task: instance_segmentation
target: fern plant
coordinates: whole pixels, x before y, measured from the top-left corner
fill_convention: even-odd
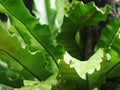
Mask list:
[[[120,24],[120,16],[116,17],[110,19],[108,23],[102,28],[100,36],[95,45],[92,56],[85,61],[83,61],[83,57],[82,50],[83,52],[84,42],[83,37],[88,37],[83,34],[85,27],[92,26],[97,26],[100,22],[104,22],[111,10],[109,4],[104,7],[100,8],[96,6],[94,2],[92,2],[85,4],[81,1],[74,1],[71,3],[67,0],[34,0],[32,11],[32,14],[25,5],[22,0],[0,0],[0,12],[8,19],[0,20],[0,85],[3,90],[35,90],[112,90],[119,90],[120,80],[119,82],[120,76],[119,72],[120,64],[120,46],[119,48],[120,40],[119,36],[120,34],[119,28]]]

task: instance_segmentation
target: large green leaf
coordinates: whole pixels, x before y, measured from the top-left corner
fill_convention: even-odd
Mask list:
[[[118,30],[120,26],[120,15],[119,17],[110,19],[109,23],[103,28],[99,39],[97,42],[95,49],[96,50],[102,47],[102,48],[106,48],[109,47],[112,41]]]
[[[42,46],[46,51],[53,59],[53,60],[57,61],[57,60],[61,55],[62,52],[60,51],[62,51],[61,46],[57,46],[55,40],[55,35],[52,33],[51,32],[48,26],[46,25],[40,25],[38,20],[31,16],[27,9],[25,7],[22,3],[21,0],[16,0],[14,3],[14,0],[4,1],[5,0],[0,0],[1,5],[5,8],[5,10],[15,18],[21,22],[23,25],[24,23],[24,25],[31,34]],[[13,6],[15,7],[11,7],[11,5]],[[17,10],[15,9],[18,8]],[[14,23],[16,23],[15,21]]]
[[[8,40],[8,43],[3,41],[1,41],[1,48],[3,49],[10,54],[16,58],[18,58],[17,60],[21,62],[23,63],[21,64],[25,64],[25,67],[29,68],[29,71],[34,72],[34,76],[35,74],[37,78],[45,79],[46,78],[52,73],[54,72],[54,69],[50,68],[54,66],[53,64],[61,57],[61,50],[62,52],[61,46],[57,46],[55,40],[55,36],[52,34],[47,25],[40,25],[37,19],[33,18],[23,4],[20,0],[16,0],[14,3],[14,0],[4,1],[0,0],[1,8],[1,12],[5,13],[10,17],[11,29],[10,27],[12,34],[10,35],[15,36],[16,36],[16,33],[18,37],[20,36],[24,40],[26,45],[31,48],[30,49],[34,49],[36,50],[37,47],[37,52],[32,55],[30,54],[33,54],[29,52],[29,49],[30,48],[26,49],[21,49],[20,45],[13,45],[13,43],[12,42],[12,47],[15,47],[16,51],[18,51],[18,53],[14,51],[10,50],[10,48],[9,48],[11,44],[9,44],[11,42],[15,41],[14,39]],[[36,66],[35,67],[31,66],[32,64]],[[38,71],[37,70],[38,68],[42,68]],[[30,58],[31,62],[25,60],[29,60]],[[11,7],[11,5],[13,6],[15,7]],[[14,8],[18,8],[17,10]],[[19,56],[17,55],[22,54]],[[48,65],[49,63],[49,66],[45,66]],[[37,65],[35,64],[36,62],[37,64]],[[43,74],[44,71],[44,76]],[[2,38],[2,35],[1,36]],[[7,45],[4,45],[5,44]],[[27,64],[29,65],[26,65]],[[49,72],[46,72],[47,71]]]
[[[72,57],[67,53],[65,54],[64,59],[63,61],[60,61],[60,70],[59,68],[61,76],[64,79],[62,80],[66,80],[66,83],[73,82],[74,84],[74,85],[73,89],[70,90],[78,90],[80,88],[83,90],[87,90],[92,86],[89,86],[89,82],[90,83],[93,81],[89,81],[89,77],[88,79],[87,74],[91,74],[91,75],[95,73],[93,72],[99,71],[101,68],[101,62],[103,62],[102,58],[104,57],[103,53],[104,54],[102,49],[100,49],[87,61],[79,61],[79,60]],[[93,82],[95,83],[97,83],[97,81]],[[67,90],[69,89],[65,89],[64,88],[62,89]],[[93,76],[92,78],[94,78]]]
[[[78,42],[81,42],[81,36],[79,36],[79,32],[81,32],[85,26],[90,26],[97,25],[100,21],[104,21],[110,10],[109,6],[103,7],[105,8],[100,8],[96,7],[94,3],[93,2],[86,4],[81,3],[83,2],[73,2],[70,9],[68,13],[68,16],[65,17],[64,20],[63,24],[61,28],[61,32],[59,36],[58,37],[59,42],[63,45],[64,45],[65,48],[68,52],[69,53],[74,57],[78,58],[79,60],[81,57],[82,47],[83,43],[78,44]]]
[[[12,36],[7,32],[8,31],[1,28],[0,29],[0,38],[3,38],[0,41],[0,50],[8,55],[13,59],[22,65],[27,71],[34,76],[39,79],[45,79],[50,75],[55,72],[52,70],[54,69],[50,70],[51,69],[50,66],[51,68],[50,64],[54,66],[55,65],[51,64],[55,62],[50,63],[52,62],[50,60],[48,56],[47,59],[45,55],[48,55],[43,52],[45,51],[41,52],[43,51],[41,50],[35,54],[31,54],[28,50],[27,48],[22,48],[20,42],[19,42],[17,37],[13,36]]]
[[[118,82],[120,78],[119,70],[120,68],[120,55],[119,57],[120,50],[120,46],[119,48],[120,43],[119,34],[113,36],[115,37],[112,39],[111,47],[110,45],[108,50],[108,47],[105,53],[106,54],[106,58],[107,59],[103,58],[104,61],[101,63],[101,69],[98,71],[97,71],[90,75],[88,75],[90,87],[91,89],[97,87],[99,88],[103,86],[102,85],[107,88],[105,89],[108,90],[110,89],[110,87],[116,88],[118,83],[120,84],[120,82]]]
[[[118,54],[117,54],[112,50],[110,49],[106,51],[102,50],[104,49],[100,49],[87,61],[80,61],[72,57],[67,54],[65,54],[64,61],[65,62],[61,61],[60,64],[60,70],[61,76],[65,81],[66,79],[66,83],[70,82],[70,81],[74,82],[75,85],[79,85],[81,87],[77,87],[77,89],[80,88],[82,88],[84,90],[88,90],[89,87],[89,90],[92,90],[96,88],[100,89],[103,84],[106,84],[106,80],[111,77],[108,77],[111,72],[114,68],[116,68],[119,63],[119,58]],[[76,90],[76,88],[74,86],[72,90]],[[65,84],[66,86],[68,85],[66,84]],[[115,72],[114,74],[116,74]],[[81,83],[82,81],[82,85]],[[65,90],[67,90],[66,88]],[[76,76],[77,75],[79,76]],[[86,87],[88,88],[85,88]]]

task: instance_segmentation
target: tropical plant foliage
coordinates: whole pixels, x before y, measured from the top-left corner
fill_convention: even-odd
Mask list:
[[[107,17],[111,10],[110,6],[106,5],[105,7],[99,8],[92,2],[85,4],[81,1],[74,1],[71,3],[67,0],[34,0],[32,12],[34,13],[32,15],[28,9],[27,9],[22,0],[0,0],[0,13],[4,14],[8,18],[5,20],[0,20],[0,85],[0,89],[5,90],[14,90],[12,89],[19,90],[119,90],[120,88],[120,44],[120,32],[119,28],[120,24],[120,16],[110,19],[108,24],[100,31],[102,31],[96,45],[95,44],[94,54],[87,60],[83,62],[82,57],[83,45],[84,47],[83,41],[81,37],[83,37],[82,32],[84,29],[84,27],[91,26],[97,26],[100,21],[105,21]]]

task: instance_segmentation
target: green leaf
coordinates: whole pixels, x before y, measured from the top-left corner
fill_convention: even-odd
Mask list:
[[[1,83],[7,86],[13,88],[14,87],[18,88],[16,87],[20,87],[23,86],[23,80],[22,79],[10,80],[10,79],[6,74],[5,72],[0,72],[0,83]],[[0,84],[0,86],[1,86],[1,85]]]
[[[101,64],[101,68],[100,70],[95,72],[92,74],[88,75],[90,87],[92,89],[96,87],[100,88],[99,89],[103,86],[101,85],[107,85],[106,88],[107,86],[106,90],[108,88],[108,90],[109,90],[109,87],[113,87],[112,86],[108,86],[110,81],[110,83],[114,83],[114,85],[113,84],[109,84],[114,86],[116,87],[117,83],[114,82],[119,82],[116,80],[118,80],[120,75],[119,75],[118,71],[119,73],[120,63],[119,65],[120,61],[120,59],[119,52],[120,54],[119,50],[120,52],[119,43],[120,43],[119,34],[115,35],[116,34],[118,30],[117,30],[115,27],[116,31],[114,31],[114,29],[106,29],[107,30],[109,30],[110,33],[110,30],[111,30],[111,32],[110,34],[112,34],[113,31],[114,32],[116,33],[113,33],[114,34],[111,44],[109,47],[109,50],[107,47],[105,54],[106,58],[103,58],[103,62]],[[112,24],[112,22],[111,23],[111,24],[107,24],[112,26],[110,27],[113,27]],[[107,34],[108,34],[109,37],[111,37],[108,33],[107,31],[106,33]],[[108,38],[107,35],[106,35],[105,39],[106,37],[108,41]],[[118,28],[118,25],[114,26],[116,27],[117,26]],[[114,23],[118,23],[116,22],[118,21],[114,22]],[[105,43],[107,43],[106,41]]]
[[[6,31],[8,30],[2,30],[4,29],[0,28],[0,38],[2,38],[2,40],[0,40],[0,51],[1,49],[2,53],[5,53],[17,62],[22,65],[22,67],[26,69],[29,73],[39,79],[44,79],[46,78],[53,73],[54,73],[54,71],[50,70],[52,68],[48,68],[50,69],[47,68],[52,66],[48,66],[52,64],[53,66],[51,67],[54,67],[54,63],[53,65],[54,62],[48,61],[50,60],[48,56],[48,60],[46,60],[47,58],[45,57],[45,53],[44,55],[41,49],[41,51],[36,53],[37,54],[31,54],[28,50],[27,48],[22,48],[19,41],[18,42],[18,38],[14,36],[12,36]],[[5,57],[7,58],[6,54]],[[13,42],[16,41],[15,43]],[[44,72],[46,73],[43,73]]]
[[[88,79],[87,74],[91,74],[90,75],[94,74],[95,71],[99,71],[101,68],[101,62],[103,62],[102,58],[104,57],[103,54],[104,54],[102,49],[100,49],[87,61],[80,61],[72,57],[67,53],[66,53],[64,57],[64,61],[60,61],[60,70],[59,68],[61,76],[63,79],[64,81],[65,79],[67,83],[71,81],[71,82],[76,83],[74,84],[79,86],[75,87],[73,88],[75,89],[70,89],[73,90],[77,90],[74,88],[77,88],[78,90],[78,87],[82,89],[83,90],[89,90],[87,89],[93,85],[89,86],[89,82],[90,83],[93,81],[88,81],[89,77]],[[93,82],[96,83],[98,82]],[[92,78],[94,78],[93,76]]]
[[[13,88],[11,87],[5,86],[7,85],[0,84],[0,89],[3,90],[13,90]]]
[[[32,81],[35,77],[31,75],[32,74],[28,72],[21,64],[11,57],[1,50],[0,51],[0,74],[1,72],[0,77],[0,83],[13,87],[21,87],[23,84],[23,80],[24,78],[28,79],[32,79]]]
[[[69,54],[76,58],[81,59],[82,53],[82,46],[83,44],[81,38],[81,34],[79,37],[79,32],[80,34],[82,30],[83,32],[83,27],[87,26],[96,25],[101,21],[104,21],[106,18],[110,10],[110,8],[111,7],[107,6],[103,8],[100,8],[96,7],[94,3],[93,2],[86,4],[81,3],[83,2],[73,2],[70,9],[68,13],[68,16],[65,17],[64,20],[63,24],[61,28],[61,32],[58,37],[58,41],[64,46],[65,50],[67,50]],[[79,42],[80,44],[77,43]]]
[[[5,1],[1,0],[0,1],[1,5],[7,10],[8,13],[9,11],[9,15],[10,14],[15,18],[21,22],[26,27],[30,33],[42,46],[46,51],[53,59],[54,61],[55,59],[55,63],[57,61],[59,57],[61,57],[62,52],[63,52],[61,48],[61,46],[56,45],[55,36],[57,35],[53,35],[49,29],[50,28],[46,25],[40,25],[38,20],[31,16],[30,14],[23,4],[20,0],[16,0],[16,2],[14,2],[14,0]],[[13,8],[12,6],[11,8],[11,5],[15,7]],[[15,8],[18,8],[17,11]]]
[[[115,50],[119,55],[120,51],[120,46],[119,48],[120,42],[120,32],[118,30],[117,36],[116,34],[112,41],[111,45],[111,49]]]
[[[109,22],[102,30],[99,40],[97,42],[95,49],[95,51],[100,48],[103,47],[101,48],[106,48],[110,46],[111,43],[119,28],[120,24],[120,16],[116,18],[112,18]]]
[[[17,89],[14,90],[51,90],[52,89],[52,85],[56,85],[57,84],[57,80],[56,79],[57,73],[55,73],[55,74],[48,78],[47,80],[39,82],[40,81],[36,81],[24,80],[24,84],[25,86],[21,88]]]
[[[116,67],[116,66],[119,62],[118,55],[115,54],[113,50],[110,49],[106,51],[103,58],[102,57],[103,61],[102,60],[100,67],[101,65],[100,70],[96,70],[94,73],[90,74],[88,74],[89,85],[90,89],[92,89],[96,87],[98,87],[100,90],[100,87],[104,84],[106,84],[106,81],[108,77],[107,75],[111,72],[112,68]]]
[[[0,21],[0,79],[0,83],[7,85],[8,86],[0,85],[4,89],[13,89],[15,86],[15,90],[80,90],[78,89],[85,90],[95,90],[103,88],[105,84],[105,86],[115,85],[116,86],[120,84],[119,78],[120,76],[119,72],[120,64],[120,55],[119,57],[120,49],[119,44],[120,42],[119,35],[116,35],[119,25],[120,17],[110,20],[110,21],[103,30],[100,37],[95,49],[96,53],[92,55],[88,61],[80,61],[82,54],[81,55],[83,43],[82,39],[84,27],[95,26],[101,21],[105,21],[109,13],[110,8],[107,4],[104,8],[99,8],[92,2],[85,4],[79,1],[75,1],[71,4],[69,4],[69,0],[50,0],[46,1],[34,0],[35,2],[36,11],[34,10],[35,14],[40,19],[37,19],[31,15],[21,0],[0,0],[0,12],[5,14],[8,18],[7,22]],[[44,13],[38,10],[38,4],[40,4],[36,2],[44,2],[39,9],[44,10]],[[68,9],[66,13],[64,9]],[[24,81],[24,87],[23,84],[23,79]],[[46,16],[42,19],[42,18],[43,16]],[[119,85],[117,88],[119,89]],[[116,79],[113,81],[111,80]],[[103,49],[100,48],[103,47]],[[106,89],[109,90],[109,88]]]
[[[61,90],[78,90],[80,88],[83,90],[87,90],[88,88],[88,84],[87,80],[84,79],[80,77],[78,73],[77,72],[74,67],[70,67],[70,64],[69,64],[64,61],[60,61],[59,65],[60,67],[59,66],[60,73],[60,77],[57,79],[61,81],[60,82],[57,86],[59,89],[59,87],[63,89]]]
[[[26,86],[19,89],[14,89],[17,90],[38,90],[36,89],[41,90],[51,90],[51,88],[52,88],[50,84],[48,83],[43,82],[38,84],[38,82],[32,81],[25,81],[26,84],[26,82],[29,83],[30,85],[26,85]],[[30,83],[31,83],[32,84],[30,84]]]
[[[111,49],[114,50],[110,53],[114,56],[112,57],[115,62],[115,60],[119,60],[119,61],[113,68],[112,67],[110,72],[109,70],[108,77],[108,78],[112,80],[112,79],[116,80],[120,78],[120,74],[117,72],[119,72],[120,64],[120,55],[119,57],[120,50],[120,46],[119,48],[120,42],[120,38],[119,37],[120,33],[118,33],[115,37],[112,42]]]
[[[4,1],[0,0],[1,6],[3,9],[1,10],[5,10],[3,12],[7,14],[10,18],[10,22],[12,26],[10,29],[12,30],[12,36],[16,36],[22,38],[25,42],[25,44],[29,47],[29,48],[28,48],[22,49],[20,45],[17,43],[15,43],[9,44],[10,42],[17,41],[17,39],[10,38],[10,40],[8,39],[8,45],[5,41],[4,44],[1,40],[1,48],[3,49],[12,56],[13,56],[31,72],[34,73],[35,77],[42,79],[46,79],[49,76],[56,71],[56,66],[54,62],[57,64],[57,60],[60,58],[62,53],[63,53],[63,49],[61,49],[62,47],[57,45],[55,41],[55,36],[52,34],[47,25],[40,25],[37,19],[33,18],[20,0],[16,0],[16,2],[13,1],[15,0]],[[33,53],[28,52],[30,47],[30,51],[32,48],[34,52],[35,51],[37,50],[37,52]],[[14,50],[10,50],[10,45],[13,47],[15,47],[15,52]],[[13,5],[14,7],[15,8],[11,7],[9,6]],[[38,68],[42,68],[38,71],[37,70]],[[15,7],[16,8],[18,8],[16,11]],[[31,65],[35,65],[36,66],[31,66]],[[16,51],[20,51],[17,53]],[[5,44],[7,45],[2,45]],[[37,66],[36,64],[37,61]],[[19,9],[18,7],[19,5]],[[34,55],[31,55],[32,54]],[[18,56],[19,55],[21,56]],[[31,61],[28,61],[29,60]]]

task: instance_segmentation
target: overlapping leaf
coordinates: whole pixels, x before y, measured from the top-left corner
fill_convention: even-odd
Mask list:
[[[0,2],[5,9],[13,16],[23,24],[25,25],[28,30],[34,37],[43,47],[52,57],[52,58],[57,60],[59,56],[60,58],[61,54],[61,50],[62,50],[60,46],[56,46],[54,35],[50,32],[49,27],[46,25],[40,25],[38,21],[39,20],[37,20],[31,16],[29,12],[27,10],[23,5],[21,1],[19,0],[18,0],[15,2],[14,1],[15,0],[5,1],[0,0]],[[11,8],[11,4],[13,4],[14,7],[12,7]],[[15,9],[18,8],[17,10]],[[13,2],[15,3],[11,3]]]
[[[116,88],[117,84],[120,84],[117,80],[118,80],[120,76],[118,72],[119,72],[120,63],[120,59],[119,52],[120,51],[119,44],[120,43],[119,34],[116,35],[117,31],[118,31],[117,29],[119,25],[118,26],[117,22],[109,22],[112,23],[116,23],[116,25],[114,29],[110,29],[114,27],[113,26],[109,24],[107,24],[111,26],[111,28],[107,29],[106,28],[106,32],[105,34],[101,33],[104,35],[106,34],[108,36],[102,38],[107,38],[104,40],[107,40],[105,43],[103,39],[104,45],[101,44],[100,48],[101,47],[105,45],[109,45],[108,44],[108,42],[111,41],[111,46],[110,44],[109,48],[105,48],[107,49],[105,53],[106,54],[106,58],[103,58],[104,61],[101,64],[101,69],[98,71],[97,71],[90,75],[88,75],[89,85],[92,90],[93,88],[98,87],[100,89],[102,86],[103,84],[106,88],[106,90],[109,90],[109,87],[111,86],[106,86],[110,84],[107,82],[111,81],[110,82],[115,84],[115,87],[114,86],[114,85],[110,87],[112,87]],[[103,48],[108,47],[106,46]],[[108,33],[107,31],[108,29]],[[119,19],[118,20],[119,22]],[[112,33],[113,32],[115,33]],[[118,83],[115,83],[116,82]]]
[[[60,63],[60,67],[61,65],[60,69],[61,77],[65,80],[70,82],[72,79],[73,81],[71,82],[77,83],[78,83],[80,87],[76,87],[78,88],[76,89],[81,88],[85,90],[88,90],[89,87],[89,90],[94,90],[92,89],[98,88],[98,90],[100,89],[103,84],[106,84],[106,80],[111,78],[109,75],[112,74],[117,74],[113,76],[119,76],[119,74],[113,72],[118,71],[120,70],[118,70],[119,66],[119,55],[117,54],[112,50],[111,49],[106,51],[106,52],[103,50],[101,49],[99,50],[87,61],[79,61],[73,58],[67,54],[66,55],[65,53],[64,64],[62,60]],[[74,89],[71,90],[76,90],[74,86]],[[76,81],[80,81],[79,83]],[[75,78],[80,77],[77,79]],[[75,71],[75,72],[72,71],[76,70]],[[82,84],[80,83],[81,81],[82,83]],[[76,76],[77,75],[79,76]],[[86,87],[88,88],[85,88]]]
[[[9,35],[9,34],[5,29],[4,31],[1,27],[0,29],[0,38],[2,38],[0,45],[0,48],[2,51],[3,52],[10,56],[10,57],[19,63],[34,76],[39,79],[44,79],[53,73],[54,71],[52,73],[52,69],[51,71],[49,67],[48,69],[49,66],[50,63],[51,65],[51,61],[48,60],[50,60],[49,57],[47,58],[44,56],[48,54],[43,54],[42,50],[35,54],[32,54],[28,52],[27,48],[23,49],[21,46],[19,40],[18,42],[18,38],[13,36],[13,37]],[[53,63],[52,65],[54,66]],[[49,64],[47,64],[48,62]],[[44,72],[46,73],[43,73]]]
[[[88,4],[86,4],[86,5],[81,2],[73,2],[73,5],[72,3],[69,13],[68,11],[68,16],[65,17],[64,20],[63,24],[61,28],[61,32],[59,36],[58,35],[58,39],[62,45],[64,45],[65,48],[68,52],[69,53],[74,57],[80,59],[81,57],[81,55],[82,47],[77,44],[76,37],[77,33],[83,29],[83,27],[87,26],[96,25],[101,21],[104,21],[106,18],[107,14],[108,14],[110,9],[109,6],[107,6],[103,8],[100,9],[96,7],[94,3],[92,2]],[[79,42],[81,42],[81,38],[80,37],[82,36],[78,37],[77,36],[77,40],[79,40]],[[81,44],[83,44],[82,42]]]
[[[11,47],[15,47],[15,51],[11,51],[9,47],[10,47],[10,44],[9,43],[14,41],[15,40],[11,38],[11,42],[9,39],[8,41],[9,46],[7,46],[7,43],[7,42],[1,41],[1,48],[8,52],[11,56],[18,57],[20,58],[18,60],[24,64],[28,62],[29,65],[24,65],[28,68],[36,74],[38,75],[35,75],[39,78],[45,79],[45,77],[50,75],[51,71],[53,73],[54,70],[51,69],[51,65],[52,67],[55,65],[53,65],[61,55],[61,47],[60,47],[56,45],[54,36],[50,31],[48,26],[46,25],[40,25],[38,21],[39,20],[37,20],[31,16],[27,9],[24,6],[20,0],[17,0],[15,3],[14,0],[4,1],[0,0],[0,1],[2,8],[3,11],[1,12],[7,13],[10,18],[11,24],[12,24],[14,28],[11,29],[16,29],[19,34],[26,43],[28,46],[32,46],[32,49],[37,48],[38,50],[38,52],[33,55],[32,55],[25,49],[20,48],[20,45],[13,45],[17,43],[12,43],[12,45]],[[43,76],[39,71],[45,72]],[[12,33],[15,33],[15,30],[12,30]],[[48,64],[52,64],[48,66],[50,67],[45,66]],[[38,71],[37,70],[38,68],[42,68]],[[11,7],[11,5],[12,3],[14,7]],[[31,66],[32,64],[35,65],[34,67]],[[48,75],[46,71],[48,71],[49,74]],[[30,69],[34,68],[34,70],[32,70]],[[15,56],[15,55],[19,55],[20,56]],[[26,61],[29,60],[30,58],[30,61]],[[37,64],[37,65],[35,64],[36,62]],[[15,9],[18,8],[17,10]],[[6,45],[2,45],[5,44],[6,44]],[[34,42],[35,40],[35,44]],[[18,54],[17,52],[18,50]],[[36,67],[36,70],[35,68]]]
[[[101,86],[106,83],[107,75],[111,70],[112,72],[112,68],[116,66],[119,62],[119,58],[117,54],[116,56],[115,54],[112,50],[108,50],[108,52],[106,52],[106,54],[104,58],[103,59],[103,63],[102,61],[100,70],[96,71],[92,74],[88,74],[88,78],[90,89],[92,89],[96,87],[98,87],[100,89]]]
[[[89,86],[89,83],[93,82],[88,80],[90,79],[87,77],[87,73],[88,74],[92,75],[95,71],[97,71],[101,70],[101,62],[103,62],[102,58],[104,57],[103,53],[104,54],[102,49],[99,50],[88,60],[90,61],[80,61],[70,56],[66,53],[64,57],[64,61],[61,61],[60,64],[60,69],[61,77],[70,82],[72,79],[73,81],[73,82],[79,85],[77,88],[77,89],[82,88],[83,90],[87,90],[92,86]],[[75,88],[71,90],[76,90]],[[94,78],[93,76],[92,78]],[[95,81],[94,79],[93,81]],[[95,83],[97,83],[96,81]]]

